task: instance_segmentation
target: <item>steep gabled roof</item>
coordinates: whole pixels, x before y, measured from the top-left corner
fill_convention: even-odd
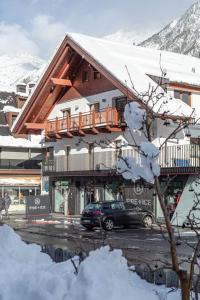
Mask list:
[[[67,73],[69,63],[66,58],[70,47],[79,57],[79,59],[85,59],[106,77],[117,88],[123,93],[128,95],[135,98],[136,90],[140,93],[148,91],[149,86],[154,87],[158,86],[147,74],[161,76],[160,63],[160,53],[162,52],[161,59],[162,68],[167,69],[167,74],[172,81],[185,82],[192,84],[199,85],[200,81],[198,75],[200,72],[200,60],[182,55],[142,48],[140,47],[122,44],[78,34],[67,34],[53,57],[44,73],[17,119],[12,128],[13,132],[21,132],[25,122],[42,123],[48,115],[54,104],[62,92],[60,88],[51,89],[51,78],[64,78]],[[162,109],[167,110],[169,115],[176,116],[190,116],[192,111],[190,107],[178,99],[171,99],[167,108]],[[166,98],[167,96],[163,90],[159,87],[158,92],[162,92]],[[155,107],[155,111],[160,107],[159,103]],[[78,63],[75,56],[74,63]]]

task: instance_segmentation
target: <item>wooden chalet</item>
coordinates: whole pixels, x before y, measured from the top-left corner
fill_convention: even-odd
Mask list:
[[[89,201],[110,200],[113,194],[120,196],[123,194],[121,186],[125,188],[126,198],[136,200],[152,209],[155,204],[154,194],[145,187],[141,194],[131,182],[124,183],[123,179],[116,174],[115,168],[118,152],[105,149],[101,140],[111,140],[117,143],[122,140],[127,131],[123,115],[124,106],[129,101],[140,101],[140,105],[144,105],[137,97],[135,86],[144,91],[148,89],[149,85],[156,86],[160,75],[160,51],[124,45],[103,40],[76,34],[70,34],[65,37],[37,85],[33,93],[27,101],[12,128],[14,134],[43,134],[46,154],[43,164],[43,177],[49,182],[53,211],[78,214]],[[183,116],[186,110],[190,111],[189,106],[193,107],[200,95],[200,85],[198,81],[200,70],[200,63],[198,59],[185,57],[187,68],[180,67],[183,59],[182,55],[163,52],[163,63],[169,68],[163,94],[170,94],[174,100],[175,112],[166,117],[175,123],[177,118]],[[179,138],[187,142],[175,145],[172,142],[161,154],[160,162],[162,169],[162,175],[179,174],[185,179],[180,181],[183,188],[189,174],[196,174],[200,167],[198,155],[199,151],[199,143],[189,143],[189,134]],[[66,209],[65,205],[65,192],[69,187],[71,192]],[[124,155],[135,155],[133,149],[124,149]],[[161,135],[164,139],[166,128],[161,126],[163,131]],[[192,66],[188,76],[188,65]],[[193,138],[197,138],[199,134],[195,133]],[[155,141],[159,137],[155,135]]]

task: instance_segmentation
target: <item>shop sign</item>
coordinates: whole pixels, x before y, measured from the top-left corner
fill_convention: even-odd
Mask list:
[[[128,203],[138,207],[144,208],[148,210],[153,211],[153,190],[151,190],[143,186],[139,185],[134,185],[134,187],[129,187],[131,188],[126,187],[125,190],[125,201]]]
[[[26,199],[26,218],[29,219],[44,218],[48,218],[50,215],[50,200],[48,195],[39,195],[35,196],[27,196]]]

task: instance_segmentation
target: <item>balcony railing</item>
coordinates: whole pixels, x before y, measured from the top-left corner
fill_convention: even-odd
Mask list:
[[[200,167],[200,145],[196,144],[189,144],[187,145],[180,145],[170,146],[162,148],[160,155],[159,162],[161,166],[161,167],[165,168],[184,167]]]
[[[66,117],[53,119],[47,121],[46,130],[46,135],[50,135],[56,133],[63,133],[67,132],[71,133],[89,129],[100,128],[109,126],[112,127],[119,127],[121,122],[119,118],[119,114],[116,108],[107,107],[107,108],[101,111],[97,112],[94,111],[85,113],[80,113],[76,115],[67,115]]]
[[[14,159],[0,159],[0,169],[41,169],[41,161],[39,160],[23,160],[25,161]]]
[[[115,169],[117,160],[117,155],[116,151],[103,151],[99,152],[94,152],[92,155],[88,153],[77,154],[73,154],[68,157],[65,155],[60,156],[56,156],[52,159],[48,159],[43,162],[43,171],[48,172],[83,171],[94,170],[108,170]],[[189,145],[185,145],[169,146],[162,149],[160,153],[159,162],[161,168],[179,168],[187,168],[187,169],[191,167],[196,168],[200,168],[200,145],[194,144]],[[122,156],[134,156],[139,163],[140,159],[138,153],[133,149],[126,149],[122,150]]]

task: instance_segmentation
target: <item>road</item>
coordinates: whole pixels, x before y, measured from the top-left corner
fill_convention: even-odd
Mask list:
[[[111,232],[106,232],[102,230],[88,231],[78,224],[73,225],[71,224],[32,224],[16,221],[13,217],[10,220],[6,220],[6,223],[13,227],[17,233],[21,236],[23,240],[32,243],[36,243],[42,245],[51,245],[57,248],[66,249],[73,252],[78,253],[81,251],[86,253],[102,246],[103,245],[109,245],[113,249],[121,249],[130,264],[137,264],[147,262],[153,269],[156,265],[159,266],[168,261],[170,261],[169,244],[167,239],[163,238],[163,234],[158,227],[152,229],[138,228],[136,227],[128,229],[116,229]],[[177,237],[178,245],[177,247],[180,258],[185,260],[192,255],[192,249],[186,244],[195,245],[196,240],[194,235],[187,231],[181,231],[181,238]]]

